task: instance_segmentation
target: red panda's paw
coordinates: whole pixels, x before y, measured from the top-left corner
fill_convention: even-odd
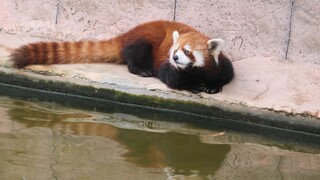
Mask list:
[[[214,94],[218,93],[222,91],[222,86],[219,86],[215,87],[207,87],[204,89],[204,93],[205,92],[209,94]]]
[[[222,86],[210,87],[207,86],[203,84],[203,85],[198,86],[191,89],[190,90],[191,92],[196,94],[202,92],[204,92],[210,94],[214,94],[218,93],[222,91]]]
[[[205,84],[200,84],[202,85],[195,86],[188,90],[191,92],[195,94],[202,93],[200,92],[205,92],[205,91],[207,87],[206,88]]]
[[[137,66],[136,64],[130,63],[132,64],[128,64],[128,69],[130,73],[138,75],[142,77],[150,77],[154,76],[154,72],[153,72],[152,68],[142,67]]]
[[[142,77],[152,77],[153,75],[153,71],[151,70],[141,70],[137,72],[137,76],[138,75]]]
[[[189,91],[194,94],[198,94],[199,93],[204,91],[199,91],[199,89],[195,88],[191,89]]]

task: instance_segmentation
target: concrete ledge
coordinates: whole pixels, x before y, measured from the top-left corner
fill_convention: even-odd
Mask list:
[[[168,88],[156,78],[142,78],[129,73],[124,65],[100,64],[30,66],[23,70],[19,70],[5,67],[8,63],[8,53],[3,45],[1,52],[0,83],[7,86],[21,87],[30,89],[81,97],[96,100],[112,101],[150,108],[157,108],[169,111],[178,111],[182,113],[190,113],[199,115],[210,121],[213,117],[224,118],[230,121],[248,123],[309,133],[320,135],[320,115],[319,111],[320,103],[320,96],[316,90],[320,88],[320,68],[312,66],[280,62],[277,58],[267,57],[257,57],[234,62],[236,77],[233,82],[224,87],[223,93],[212,95],[203,93],[193,94],[186,91],[177,91]],[[4,42],[11,42],[12,48],[26,41],[23,37],[7,35],[0,35]]]

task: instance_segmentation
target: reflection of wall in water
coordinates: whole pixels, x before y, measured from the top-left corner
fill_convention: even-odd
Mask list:
[[[320,154],[317,155],[301,153],[284,150],[282,150],[276,147],[272,147],[254,144],[232,144],[231,147],[230,153],[228,154],[222,167],[216,172],[215,177],[226,179],[257,179],[257,177],[261,177],[264,179],[318,179],[320,176]]]
[[[271,144],[280,145],[272,141],[268,141],[257,136],[248,136],[233,134],[226,134],[222,136],[216,136],[204,135],[200,136],[201,142],[211,144],[229,144],[231,148],[230,151],[225,159],[223,166],[217,171],[215,177],[226,179],[257,179],[257,177],[263,177],[263,179],[319,179],[316,177],[320,177],[320,173],[318,170],[320,167],[320,154],[315,154],[301,153],[282,149],[275,146],[271,146],[260,145],[259,141],[263,142],[266,144]],[[309,152],[305,146],[302,150]],[[294,147],[298,151],[300,146]],[[289,149],[293,147],[285,147]],[[314,152],[311,148],[310,152]]]

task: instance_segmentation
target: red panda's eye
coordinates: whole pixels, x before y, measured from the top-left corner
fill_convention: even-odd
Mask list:
[[[186,49],[183,49],[183,52],[186,54],[188,54],[190,51]]]

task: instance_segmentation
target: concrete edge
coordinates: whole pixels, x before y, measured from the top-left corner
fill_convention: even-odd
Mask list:
[[[43,74],[29,70],[18,70],[1,66],[0,69],[0,84],[9,85],[43,91],[50,93],[58,93],[68,95],[91,98],[93,100],[103,100],[143,107],[151,109],[157,109],[165,111],[175,111],[181,113],[186,113],[193,114],[213,119],[218,118],[226,119],[230,122],[252,124],[292,131],[320,135],[320,121],[317,119],[304,114],[295,114],[284,112],[275,111],[271,109],[264,109],[253,107],[249,107],[244,104],[238,103],[233,103],[214,101],[209,104],[202,104],[198,102],[192,101],[183,94],[173,94],[159,90],[138,89],[130,90],[115,84],[104,84],[68,77],[62,77],[57,75]],[[148,95],[145,94],[148,90]]]

